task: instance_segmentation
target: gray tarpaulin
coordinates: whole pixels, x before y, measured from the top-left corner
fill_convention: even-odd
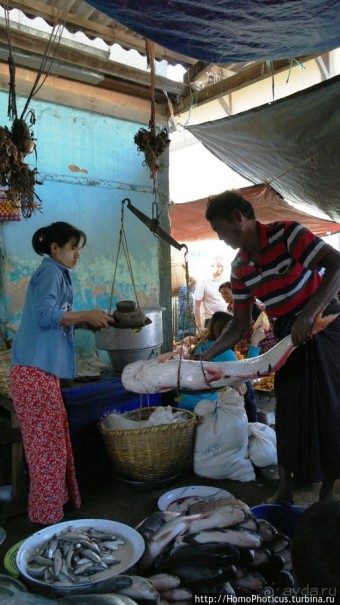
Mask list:
[[[340,222],[340,77],[338,76],[322,83],[277,101],[226,118],[188,127],[190,131],[211,152],[235,171],[255,184],[268,183],[285,199],[291,202],[306,204],[316,207],[328,214],[334,220]]]

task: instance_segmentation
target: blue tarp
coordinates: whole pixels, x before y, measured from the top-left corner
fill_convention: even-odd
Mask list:
[[[88,0],[88,3],[120,23],[141,35],[173,51],[208,62],[223,63],[269,60],[298,57],[330,50],[340,46],[340,13],[339,0],[168,0]]]

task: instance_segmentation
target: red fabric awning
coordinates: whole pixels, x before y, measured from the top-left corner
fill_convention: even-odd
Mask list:
[[[263,184],[240,189],[240,194],[253,205],[256,217],[260,222],[268,223],[280,220],[293,220],[302,224],[315,234],[321,237],[340,232],[340,224],[334,221],[321,219],[307,214],[294,208],[283,199],[271,188]],[[171,232],[172,237],[179,242],[187,242],[208,239],[217,239],[216,233],[211,229],[210,224],[205,218],[205,214],[208,198],[204,198],[190,202],[170,206]]]

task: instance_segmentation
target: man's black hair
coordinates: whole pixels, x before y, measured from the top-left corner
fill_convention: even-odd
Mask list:
[[[255,213],[252,205],[239,194],[234,191],[226,191],[210,198],[209,198],[205,216],[209,222],[216,218],[224,218],[230,221],[233,210],[239,210],[247,219],[255,219]]]

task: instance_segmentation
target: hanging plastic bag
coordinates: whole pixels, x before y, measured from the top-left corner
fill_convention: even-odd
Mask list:
[[[249,447],[249,456],[254,465],[260,468],[277,464],[276,434],[274,429],[265,424],[258,422],[248,423]]]

